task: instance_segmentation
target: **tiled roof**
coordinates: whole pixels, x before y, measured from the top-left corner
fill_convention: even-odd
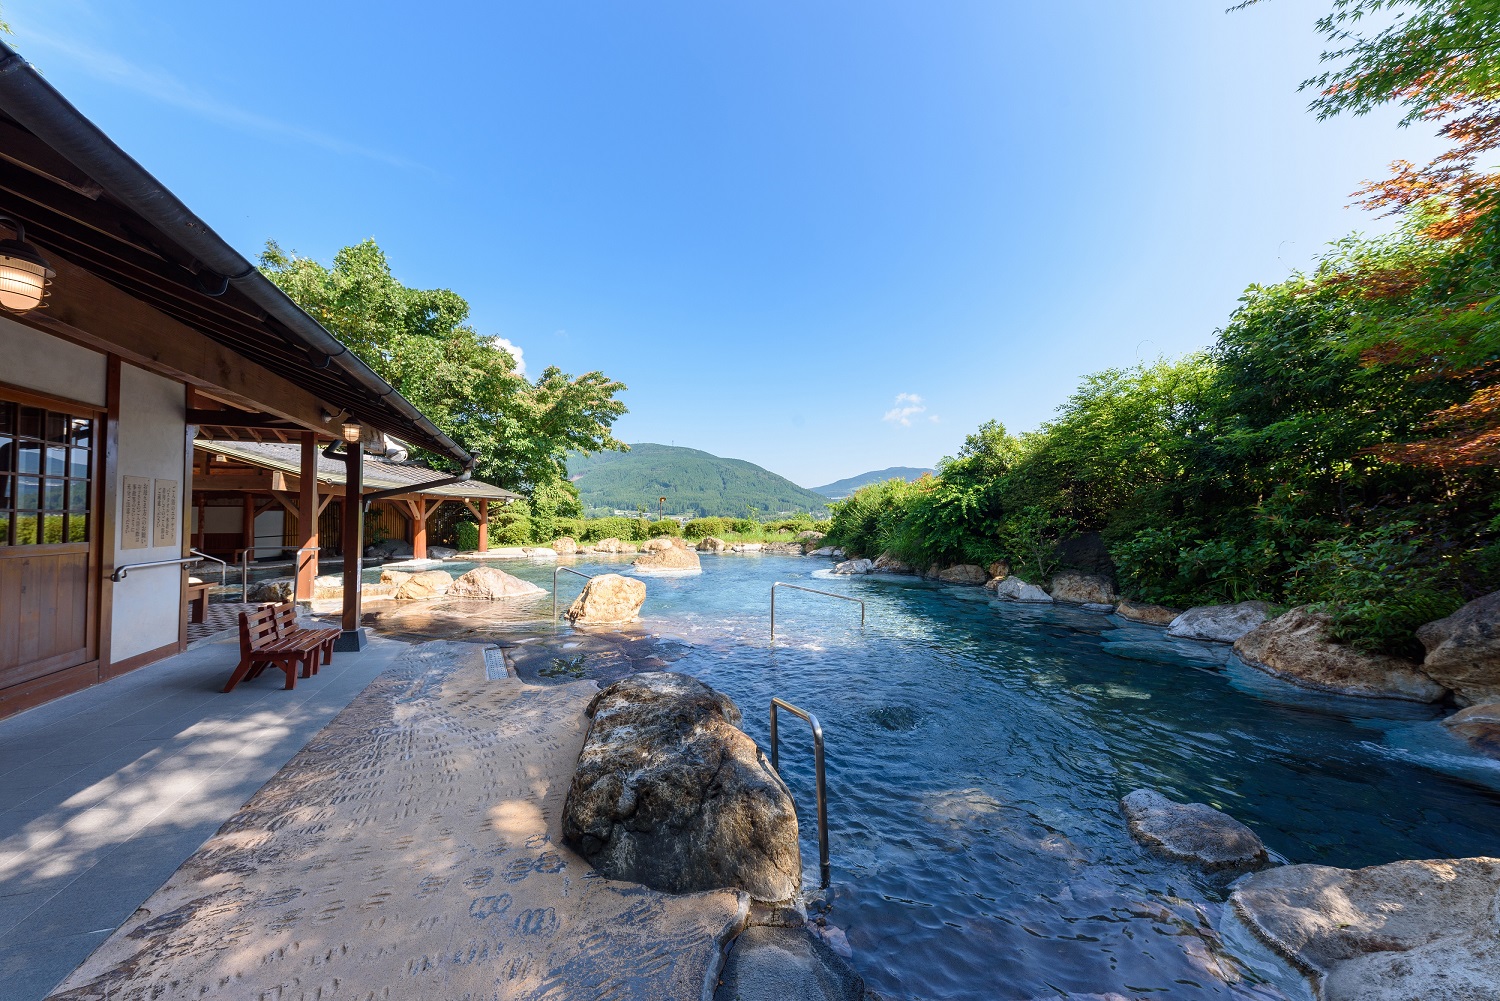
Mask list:
[[[366,452],[364,456],[363,481],[366,487],[381,490],[411,485],[413,494],[456,498],[503,500],[507,501],[519,498],[518,494],[476,479],[422,489],[423,482],[443,479],[448,474],[414,463],[389,461],[384,457]],[[301,468],[301,443],[231,441],[198,439],[194,443],[195,448],[268,469],[299,475]],[[330,459],[319,450],[317,479],[321,482],[337,485],[345,484],[345,463],[340,459]]]

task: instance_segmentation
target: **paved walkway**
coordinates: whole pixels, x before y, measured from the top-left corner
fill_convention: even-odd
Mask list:
[[[218,692],[238,657],[237,640],[214,642],[0,722],[0,995],[8,1001],[41,999],[101,943],[323,726],[410,646],[376,637],[361,654],[336,654],[331,664],[287,693],[281,672],[270,672],[224,696]]]
[[[542,687],[487,672],[481,646],[438,641],[411,647],[298,753],[58,988],[58,1001],[226,998],[273,999],[525,999],[529,1001],[689,1001],[713,994],[724,945],[748,920],[749,897],[729,890],[674,896],[599,877],[581,857],[560,846],[561,810],[587,728],[586,707],[598,688],[590,681]]]

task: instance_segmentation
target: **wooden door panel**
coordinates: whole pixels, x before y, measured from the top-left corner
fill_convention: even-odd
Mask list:
[[[88,631],[89,579],[89,555],[87,551],[44,553],[32,550],[21,554],[11,552],[0,558],[0,687],[18,684],[92,659]]]

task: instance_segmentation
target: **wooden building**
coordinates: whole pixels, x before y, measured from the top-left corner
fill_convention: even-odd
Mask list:
[[[0,717],[156,661],[185,648],[184,595],[198,426],[263,429],[297,442],[299,463],[320,467],[324,458],[344,466],[343,487],[349,510],[364,504],[363,445],[392,436],[441,455],[466,477],[473,459],[299,307],[81,114],[14,51],[0,43]],[[346,586],[342,645],[355,650],[362,645],[358,586]],[[299,511],[325,503],[317,474],[296,479]],[[354,555],[362,552],[361,518],[344,518],[339,547]],[[346,579],[358,580],[359,559],[345,560]],[[298,541],[305,545],[317,523],[306,518]]]

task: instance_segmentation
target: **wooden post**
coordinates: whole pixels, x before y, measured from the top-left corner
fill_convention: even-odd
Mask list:
[[[345,444],[346,485],[341,516],[343,520],[343,593],[342,632],[334,648],[338,651],[357,651],[363,649],[367,641],[361,622],[361,581],[363,542],[362,443]]]
[[[411,512],[413,559],[421,560],[427,558],[427,519],[428,511],[426,499],[419,496],[413,501],[408,502]]]
[[[298,508],[298,545],[300,549],[319,546],[318,515],[319,511],[317,478],[318,452],[315,433],[303,432],[300,437],[301,445],[300,492]],[[310,551],[297,553],[297,595],[311,600],[315,579],[318,574],[318,553],[315,547]]]
[[[489,520],[487,499],[479,499],[479,525],[478,552],[488,552],[488,532]]]
[[[253,549],[255,536],[254,531],[254,525],[256,513],[255,508],[255,499],[253,494],[247,492],[243,499],[242,526],[242,549],[248,550]]]

